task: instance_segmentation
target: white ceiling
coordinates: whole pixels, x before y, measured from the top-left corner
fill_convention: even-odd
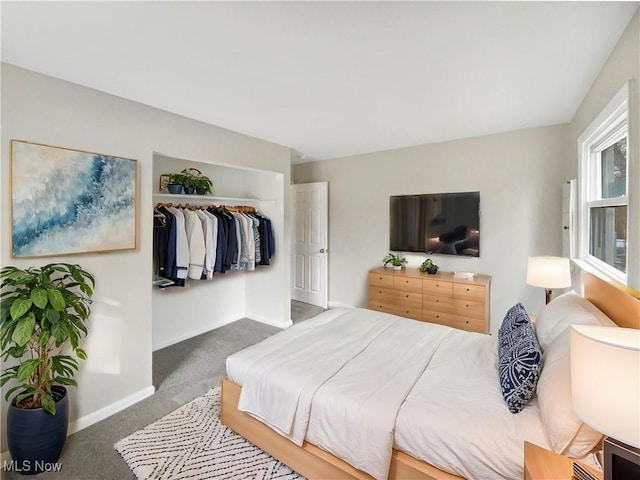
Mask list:
[[[2,61],[57,77],[199,120],[294,148],[303,160],[330,158],[570,121],[638,5],[634,2],[502,2],[141,2],[2,2]]]

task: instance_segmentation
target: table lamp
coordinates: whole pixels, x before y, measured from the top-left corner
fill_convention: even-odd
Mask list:
[[[562,257],[537,256],[528,258],[527,276],[527,284],[534,286],[545,288],[546,298],[547,305],[551,300],[553,288],[565,288],[571,286],[571,277],[569,263],[569,259]]]
[[[620,480],[640,478],[640,330],[635,329],[597,326],[571,325],[571,382],[573,407],[576,415],[588,425],[605,435],[603,458],[604,480]]]

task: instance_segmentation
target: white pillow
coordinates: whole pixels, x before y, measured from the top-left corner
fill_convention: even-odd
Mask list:
[[[573,411],[571,387],[570,352],[570,329],[568,328],[571,324],[598,325],[617,328],[616,324],[588,301],[574,292],[569,292],[560,296],[545,307],[541,325],[536,320],[536,328],[547,343],[543,358],[544,366],[537,385],[537,395],[544,427],[551,446],[554,451],[572,458],[581,458],[588,454],[601,440],[602,434],[582,422]]]
[[[535,329],[539,344],[544,352],[559,334],[566,330],[569,326],[574,324],[585,325],[594,325],[615,326],[615,324],[604,314],[586,299],[572,290],[557,297],[543,308],[535,321]]]
[[[543,356],[544,366],[537,385],[538,401],[544,427],[551,447],[555,452],[573,458],[579,458],[588,454],[601,440],[603,435],[582,422],[575,414],[572,404],[570,364],[570,329],[565,329],[548,347]]]

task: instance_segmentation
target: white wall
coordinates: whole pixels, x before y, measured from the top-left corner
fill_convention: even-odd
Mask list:
[[[430,256],[445,271],[465,270],[491,275],[491,330],[496,332],[507,309],[519,300],[534,314],[544,303],[543,289],[527,286],[525,280],[528,255],[561,255],[561,199],[567,153],[567,125],[561,125],[439,143],[323,161],[294,165],[294,183],[329,181],[329,298],[331,304],[366,305],[366,270],[380,265],[389,247],[389,195],[461,191],[481,191],[481,257],[476,259],[437,255]],[[409,267],[416,268],[426,256],[411,255]]]
[[[625,30],[590,89],[569,125],[569,144],[570,160],[567,164],[566,178],[577,178],[579,161],[577,140],[589,125],[627,81],[631,81],[630,101],[629,146],[628,158],[630,166],[628,170],[629,180],[629,207],[628,232],[629,236],[628,249],[628,280],[631,287],[640,290],[640,13],[637,11]]]
[[[284,186],[290,183],[290,149],[176,115],[70,83],[2,64],[2,155],[0,173],[1,232],[0,261],[2,265],[12,264],[21,267],[59,261],[77,262],[95,275],[97,281],[86,349],[89,357],[77,378],[79,387],[71,390],[71,419],[78,426],[85,426],[152,392],[152,311],[151,307],[152,235],[152,190],[158,179],[152,176],[152,160],[154,150],[182,157],[217,161],[281,173]],[[12,138],[136,159],[139,163],[138,220],[138,246],[135,251],[20,260],[10,257],[9,143]],[[289,297],[289,242],[281,241],[279,246],[280,264],[271,270],[270,280],[276,285],[282,285],[283,298]],[[288,215],[288,191],[284,190],[284,217]],[[5,434],[3,429],[2,450],[6,449]],[[2,403],[4,417],[7,403]]]

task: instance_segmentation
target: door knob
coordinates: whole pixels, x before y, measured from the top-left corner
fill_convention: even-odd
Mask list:
[[[325,253],[325,249],[323,248],[324,249],[320,249],[320,253]]]

